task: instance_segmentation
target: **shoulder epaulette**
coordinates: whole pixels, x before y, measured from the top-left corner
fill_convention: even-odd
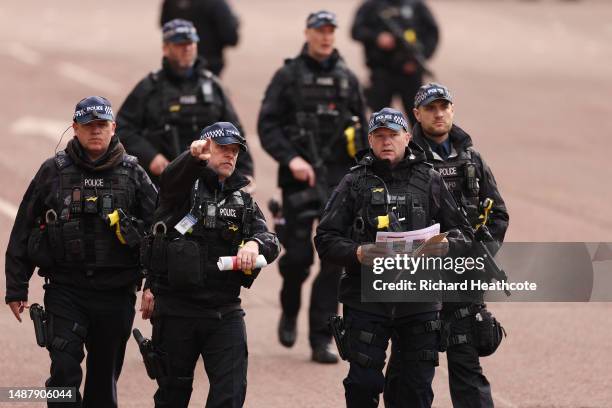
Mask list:
[[[138,164],[138,159],[134,156],[128,154],[124,154],[122,160],[122,164],[127,167],[136,167]]]
[[[58,169],[61,170],[73,164],[73,162],[69,155],[67,154],[65,150],[63,150],[56,153],[54,161]]]
[[[149,74],[149,78],[155,83],[159,81],[161,69],[155,71],[151,71]]]

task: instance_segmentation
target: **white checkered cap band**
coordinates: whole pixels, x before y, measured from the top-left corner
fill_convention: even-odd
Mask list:
[[[386,114],[381,114],[373,116],[369,123],[369,128],[371,129],[376,127],[380,127],[380,124],[389,123],[389,122],[394,123],[400,126],[405,130],[409,129],[408,128],[408,124],[406,120],[402,116],[397,114],[385,113]]]

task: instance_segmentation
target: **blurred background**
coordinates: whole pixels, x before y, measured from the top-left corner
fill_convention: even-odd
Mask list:
[[[605,0],[560,1],[556,0],[431,0],[427,2],[441,27],[441,42],[430,65],[455,96],[455,122],[469,132],[494,173],[511,215],[508,241],[612,241],[610,136],[612,132],[612,108],[608,99],[612,94],[612,3]],[[161,60],[160,1],[146,0],[91,2],[64,0],[45,2],[24,0],[0,3],[0,73],[2,137],[0,141],[0,246],[6,248],[16,209],[27,186],[44,159],[51,157],[63,131],[71,124],[74,105],[86,95],[99,94],[110,99],[116,111],[136,83],[149,72],[159,68]],[[489,305],[509,333],[498,352],[482,361],[498,407],[610,407],[612,396],[611,355],[608,344],[612,329],[609,319],[612,306],[605,303],[535,303]],[[226,65],[222,80],[245,127],[256,165],[257,192],[255,198],[263,206],[276,193],[276,163],[261,150],[256,133],[256,120],[264,90],[285,58],[297,55],[303,42],[304,21],[309,12],[324,8],[338,13],[337,47],[349,65],[367,85],[367,75],[361,46],[350,39],[350,26],[359,2],[352,0],[317,1],[237,0],[229,1],[241,22],[239,45],[226,51]],[[274,265],[266,269],[251,290],[244,292],[250,359],[247,407],[335,407],[344,405],[342,382],[349,365],[323,366],[311,364],[306,335],[306,313],[300,315],[296,350],[283,349],[276,340],[280,278]],[[49,360],[45,350],[37,347],[29,318],[19,325],[6,306],[0,317],[0,386],[42,386],[48,374]],[[122,407],[151,406],[155,384],[147,378],[136,344],[130,341],[119,388],[119,400]],[[445,360],[441,361],[435,380],[435,407],[450,407]],[[202,364],[198,366],[191,406],[204,405],[207,386]],[[42,302],[41,278],[32,278],[30,302]],[[134,325],[149,335],[151,326],[137,318]],[[73,135],[68,130],[59,148]],[[0,287],[4,288],[4,274],[0,274]]]

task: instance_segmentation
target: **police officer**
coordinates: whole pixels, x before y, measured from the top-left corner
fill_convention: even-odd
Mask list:
[[[135,292],[142,279],[138,255],[142,229],[151,222],[158,193],[134,156],[128,155],[116,136],[112,108],[108,99],[93,95],[76,104],[73,127],[75,135],[64,150],[44,162],[30,184],[20,205],[6,253],[6,301],[17,319],[28,304],[28,283],[36,266],[44,280],[47,333],[39,333],[45,337],[51,360],[50,378],[46,381],[46,387],[75,387],[77,395],[75,404],[48,403],[49,406],[117,407],[116,385],[123,363],[126,344],[134,317]],[[79,391],[82,378],[81,362],[84,357],[84,345],[87,350],[87,375],[82,399]]]
[[[187,407],[191,396],[194,370],[200,354],[203,358],[210,385],[206,407],[242,407],[246,392],[247,353],[246,332],[240,298],[241,286],[249,288],[260,271],[255,266],[257,256],[261,253],[269,264],[279,255],[280,247],[275,234],[268,232],[264,216],[249,194],[241,191],[250,181],[234,169],[239,152],[245,152],[247,148],[245,140],[234,125],[221,121],[204,129],[199,140],[192,143],[189,151],[183,153],[169,165],[161,177],[160,200],[156,216],[153,242],[163,243],[152,245],[147,284],[154,294],[153,342],[167,357],[166,375],[157,377],[159,386],[154,398],[156,407]],[[236,270],[220,271],[216,263],[221,256],[236,256]],[[151,310],[143,310],[145,319]]]
[[[367,102],[372,111],[377,111],[390,104],[394,95],[399,95],[412,125],[416,122],[411,109],[415,95],[423,80],[426,62],[433,54],[437,47],[439,35],[437,23],[429,9],[423,0],[367,0],[358,9],[352,28],[352,37],[363,44],[367,65],[371,71],[369,88],[366,93]]]
[[[209,71],[204,69],[202,59],[196,58],[196,47],[199,37],[191,22],[177,19],[165,24],[163,28],[163,58],[161,70],[151,73],[141,80],[127,97],[117,115],[118,133],[128,152],[136,156],[150,175],[153,181],[157,183],[160,175],[168,163],[189,147],[192,141],[197,138],[201,129],[218,121],[228,121],[235,124],[241,129],[240,123],[232,105],[222,88],[218,79]],[[248,177],[252,179],[253,165],[250,154],[246,152],[239,157],[238,168]]]
[[[164,0],[161,12],[161,25],[178,18],[192,21],[197,31],[205,40],[198,43],[198,53],[204,60],[207,69],[219,77],[224,67],[224,58],[223,54],[224,48],[237,45],[239,40],[239,21],[232,11],[228,3],[224,0]]]
[[[305,32],[306,42],[299,56],[285,61],[285,65],[276,72],[266,92],[259,116],[258,131],[262,146],[279,164],[278,183],[282,191],[286,233],[280,237],[286,251],[278,263],[283,282],[280,296],[282,311],[278,332],[280,343],[291,348],[296,340],[296,321],[301,302],[301,288],[309,273],[313,260],[311,237],[313,220],[319,217],[329,193],[354,162],[354,154],[366,143],[362,127],[364,104],[358,80],[349,69],[334,46],[337,23],[335,14],[328,11],[319,11],[308,15]],[[327,323],[329,316],[337,312],[336,292],[341,268],[324,261],[312,287],[309,318],[310,340],[313,361],[324,363],[336,363],[339,359],[328,348],[332,338]]]
[[[435,83],[429,83],[419,89],[414,102],[414,113],[418,122],[413,129],[413,141],[423,148],[428,160],[443,177],[456,202],[466,214],[471,225],[475,227],[483,221],[479,217],[483,203],[487,198],[494,201],[488,216],[486,226],[491,238],[502,244],[508,225],[509,217],[492,172],[480,154],[474,149],[471,137],[457,125],[453,124],[454,112],[453,98],[445,86]],[[482,371],[479,359],[479,353],[471,335],[475,331],[476,314],[488,316],[483,300],[483,292],[462,292],[457,295],[457,302],[444,302],[441,316],[449,325],[450,330],[445,345],[447,355],[450,391],[454,407],[493,407],[490,384]],[[393,399],[394,380],[396,376],[395,355],[392,355],[388,370],[388,381],[384,396],[388,406],[395,406]],[[460,278],[464,280],[479,279],[476,271],[468,271]],[[476,234],[476,239],[482,239],[479,230]]]
[[[430,407],[433,399],[431,384],[438,359],[439,334],[440,322],[438,318],[439,302],[400,303],[361,302],[361,265],[366,263],[380,227],[372,222],[379,216],[391,216],[391,211],[398,222],[397,231],[409,231],[423,228],[435,222],[440,223],[441,231],[449,232],[443,246],[428,248],[425,253],[431,255],[460,254],[468,249],[473,235],[465,217],[458,210],[440,175],[432,169],[418,145],[409,142],[408,122],[402,113],[389,107],[373,114],[369,124],[368,140],[371,148],[341,181],[327,205],[315,237],[315,245],[322,260],[333,262],[346,268],[340,283],[339,299],[342,303],[348,344],[350,368],[344,383],[347,407],[376,407],[385,382],[382,371],[385,361],[385,350],[393,333],[401,350],[400,385],[397,389],[399,402],[406,407]]]

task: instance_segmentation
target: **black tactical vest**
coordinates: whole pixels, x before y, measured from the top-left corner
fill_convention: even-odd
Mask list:
[[[461,204],[466,211],[471,225],[475,225],[478,221],[479,195],[479,182],[476,164],[473,161],[471,148],[459,151],[458,156],[448,158],[447,161],[431,160],[434,167],[442,176],[449,190],[453,195],[456,201]]]
[[[97,270],[139,268],[138,250],[130,248],[120,242],[114,231],[109,225],[107,215],[117,209],[121,209],[127,214],[133,214],[136,203],[135,185],[132,181],[135,177],[136,158],[125,154],[120,165],[107,171],[90,172],[76,166],[64,150],[56,154],[55,163],[59,172],[59,189],[55,197],[56,201],[53,205],[53,209],[57,215],[56,221],[49,227],[55,232],[50,238],[57,266],[61,269],[84,269],[87,274],[94,274]]]
[[[158,87],[161,97],[161,108],[164,130],[173,138],[172,132],[177,132],[179,142],[179,146],[174,146],[173,150],[177,150],[176,154],[186,150],[193,140],[197,139],[199,133],[204,127],[221,120],[224,110],[223,101],[216,88],[212,73],[205,70],[197,70],[198,80],[194,83],[190,81],[184,81],[178,87],[165,78],[161,78],[158,72],[151,74],[151,78]],[[184,84],[192,84],[192,87],[185,87]]]
[[[190,213],[198,222],[184,235],[179,235],[173,226],[169,226],[168,238],[163,250],[168,253],[165,257],[167,269],[155,272],[156,266],[152,265],[154,272],[167,281],[170,288],[177,290],[195,291],[204,289],[238,297],[241,285],[249,288],[259,271],[254,271],[249,275],[241,271],[219,271],[217,264],[218,258],[226,256],[235,256],[244,238],[250,236],[254,209],[252,198],[239,190],[220,198],[217,191],[212,192],[199,180],[194,184],[190,201]],[[160,259],[159,254],[152,253],[151,264],[156,259]]]
[[[347,115],[350,91],[349,73],[343,61],[339,60],[330,72],[315,72],[307,67],[306,62],[301,57],[290,61],[294,64],[295,88],[296,120],[299,128],[310,128],[316,131],[317,142],[324,142],[330,137],[336,137],[338,132],[342,132],[344,123],[348,121]]]
[[[377,216],[386,216],[392,211],[401,225],[401,231],[410,231],[424,228],[432,224],[429,206],[429,199],[431,179],[430,172],[431,166],[422,163],[412,166],[410,172],[400,172],[394,175],[394,179],[385,181],[381,178],[367,171],[367,167],[360,168],[353,182],[352,187],[356,205],[355,210],[358,215],[355,220],[352,229],[353,239],[357,242],[374,242],[377,231],[387,231],[387,229],[379,229],[376,223]]]

